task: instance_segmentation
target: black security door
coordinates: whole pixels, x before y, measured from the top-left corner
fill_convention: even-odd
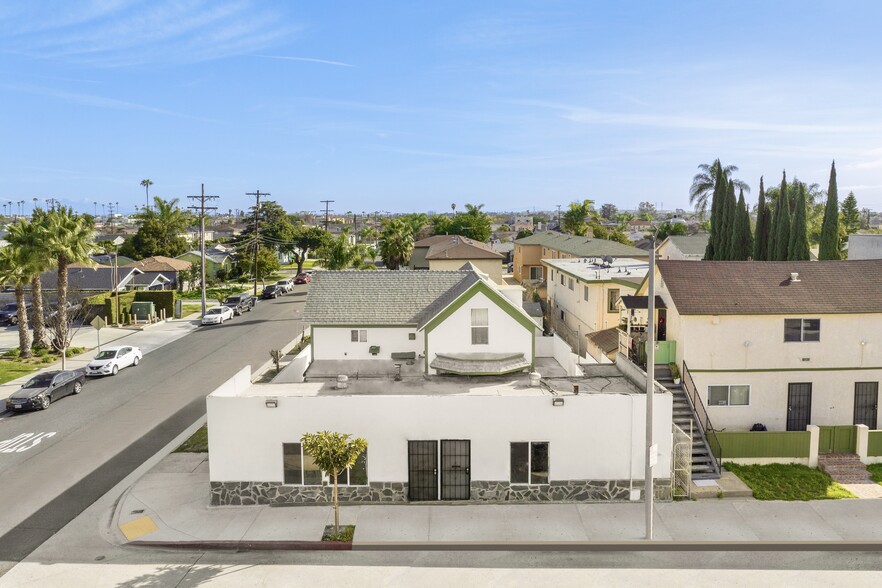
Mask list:
[[[854,425],[863,424],[872,430],[876,429],[877,419],[878,387],[878,382],[855,382],[855,389],[854,414]]]
[[[437,466],[438,452],[437,441],[432,440],[428,441],[408,441],[408,496],[410,501],[431,501],[438,500],[438,470]]]
[[[788,385],[788,398],[787,431],[805,431],[808,424],[810,424],[811,414],[811,407],[812,383],[792,383]]]
[[[441,500],[468,500],[470,496],[470,440],[441,440]]]

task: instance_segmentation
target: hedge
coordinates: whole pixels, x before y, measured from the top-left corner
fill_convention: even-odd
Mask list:
[[[135,292],[134,300],[140,302],[153,302],[155,311],[159,315],[164,310],[167,317],[174,317],[175,297],[177,293],[173,290],[145,290]]]
[[[121,292],[119,295],[119,306],[118,309],[112,293],[105,298],[105,318],[109,324],[115,324],[119,322],[116,312],[117,311],[125,315],[129,313],[132,302],[135,300],[136,292]]]

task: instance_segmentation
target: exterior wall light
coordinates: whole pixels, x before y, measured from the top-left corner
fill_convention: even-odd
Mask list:
[[[277,408],[278,406],[278,400],[275,398],[267,398],[265,401],[265,406],[268,408]]]
[[[553,398],[552,401],[552,406],[556,407],[559,406],[564,406],[565,400],[564,398]]]

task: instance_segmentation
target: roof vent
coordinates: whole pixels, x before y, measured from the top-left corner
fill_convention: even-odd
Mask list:
[[[791,272],[790,275],[790,279],[791,283],[800,282],[799,275],[797,272]]]

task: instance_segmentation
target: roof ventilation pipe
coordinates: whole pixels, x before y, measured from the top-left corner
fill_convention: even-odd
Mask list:
[[[791,283],[798,282],[800,282],[799,276],[798,272],[791,272],[790,275],[790,279]]]

